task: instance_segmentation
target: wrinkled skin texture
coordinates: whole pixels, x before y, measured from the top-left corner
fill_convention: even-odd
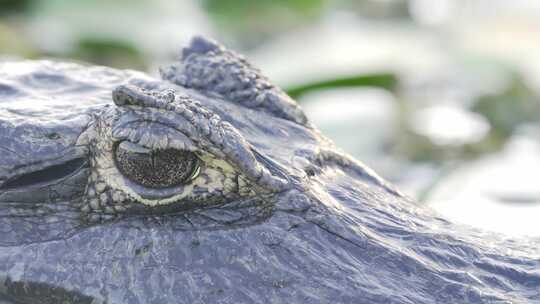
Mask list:
[[[540,240],[531,239],[513,240],[455,225],[408,199],[365,166],[340,152],[311,125],[299,107],[243,58],[213,42],[198,37],[183,52],[182,60],[162,69],[162,81],[137,72],[41,61],[0,64],[0,303],[498,303],[540,303]],[[171,148],[195,153],[201,161],[201,169],[194,179],[176,187],[160,189],[143,187],[120,173],[113,158],[116,145],[125,140],[150,150]]]

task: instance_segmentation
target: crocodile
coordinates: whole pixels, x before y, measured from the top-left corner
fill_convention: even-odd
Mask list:
[[[141,72],[74,63],[45,61],[0,62],[0,303],[540,303],[540,239],[514,239],[454,224],[403,194],[367,166],[347,155],[321,134],[291,98],[240,55],[207,38],[195,36],[176,61],[160,69],[161,80]]]

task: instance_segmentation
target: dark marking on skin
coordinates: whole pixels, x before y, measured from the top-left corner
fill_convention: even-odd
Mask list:
[[[51,166],[34,172],[30,172],[12,179],[8,180],[0,186],[0,190],[6,190],[49,183],[59,180],[68,176],[82,167],[86,165],[86,160],[82,158],[76,158],[63,163]]]

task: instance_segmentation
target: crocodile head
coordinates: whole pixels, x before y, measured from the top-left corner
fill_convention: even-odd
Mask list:
[[[372,303],[413,303],[524,300],[539,296],[538,249],[531,245],[503,242],[500,238],[479,233],[452,224],[413,203],[361,163],[338,151],[307,119],[297,104],[239,55],[208,39],[196,38],[184,50],[180,61],[162,69],[160,81],[142,73],[64,63],[40,62],[3,63],[0,67],[0,240],[0,300],[23,302],[125,303],[216,302],[232,303],[305,302]],[[493,243],[512,248],[513,252],[487,248]],[[519,287],[512,295],[502,293],[508,286]]]
[[[39,62],[8,63],[4,65],[3,102],[0,138],[4,155],[0,163],[0,194],[6,214],[33,217],[38,221],[49,221],[48,216],[65,215],[68,210],[73,223],[89,224],[140,216],[165,217],[196,229],[226,225],[226,227],[260,221],[271,213],[277,197],[294,189],[304,192],[302,182],[320,156],[320,149],[331,146],[309,124],[301,109],[278,88],[273,86],[241,57],[208,40],[197,38],[183,52],[183,61],[162,69],[163,80],[153,79],[141,73],[59,63]],[[25,235],[19,228],[16,236],[4,238],[3,243],[17,242],[21,240],[45,240],[71,226],[58,222],[59,229],[48,227],[41,233],[31,232]]]

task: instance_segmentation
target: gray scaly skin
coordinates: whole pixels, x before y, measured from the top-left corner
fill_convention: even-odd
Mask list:
[[[195,38],[177,62],[161,70],[162,81],[139,72],[48,61],[1,63],[0,72],[0,303],[540,303],[540,240],[531,239],[513,240],[453,224],[426,209],[419,207],[361,163],[340,152],[311,125],[297,104],[240,56],[205,38]],[[123,173],[117,156],[121,147],[138,162],[139,153],[152,155],[152,168],[192,168],[188,164],[168,163],[160,167],[158,151],[179,151],[196,157],[198,168],[188,175],[184,182],[166,187],[144,187],[155,182],[155,176],[139,174],[137,181]]]

